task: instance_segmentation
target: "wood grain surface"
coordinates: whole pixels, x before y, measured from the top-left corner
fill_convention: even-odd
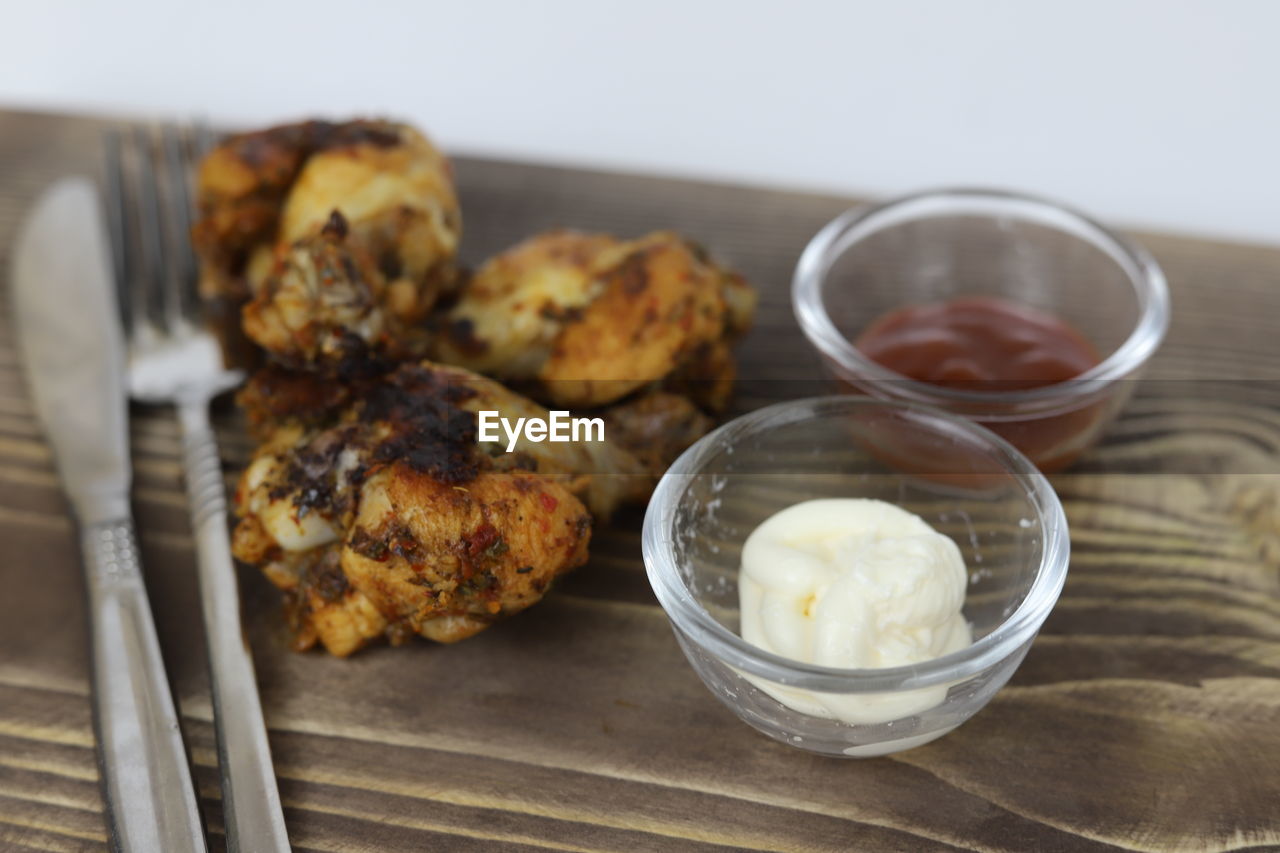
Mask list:
[[[1280,849],[1280,249],[1138,234],[1168,271],[1176,312],[1171,334],[1139,392],[1103,444],[1055,481],[1069,517],[1075,553],[1062,599],[1012,682],[975,719],[931,745],[888,758],[849,762],[812,756],[759,736],[719,705],[686,665],[647,585],[639,555],[639,512],[626,514],[592,541],[592,560],[532,610],[460,645],[376,648],[346,660],[287,651],[277,592],[253,572],[242,573],[242,589],[289,829],[298,850],[334,851],[551,849],[581,851],[842,850],[1183,850]],[[105,840],[90,728],[82,581],[72,526],[14,354],[7,299],[0,301],[0,850],[98,850]],[[465,258],[472,262],[536,230],[563,224],[630,235],[669,226],[696,237],[755,282],[763,294],[759,324],[740,350],[744,384],[737,408],[828,389],[788,307],[789,274],[804,243],[847,199],[459,158],[458,179],[466,221]],[[167,411],[134,409],[135,504],[153,608],[182,714],[215,849],[223,843],[192,549],[180,479],[176,423]],[[87,119],[0,112],[0,270],[20,216],[37,192],[57,175],[96,169],[99,123]],[[250,449],[232,413],[218,427],[230,479]]]

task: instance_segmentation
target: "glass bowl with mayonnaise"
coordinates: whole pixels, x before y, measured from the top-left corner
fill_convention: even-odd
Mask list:
[[[786,744],[829,755],[867,757],[909,749],[947,734],[983,707],[1014,673],[1059,595],[1067,572],[1070,539],[1061,504],[1043,474],[1011,444],[971,421],[926,405],[845,395],[780,403],[740,417],[699,440],[672,465],[656,489],[643,522],[643,553],[649,579],[688,660],[712,693],[750,725]]]
[[[853,391],[881,398],[928,403],[978,421],[1010,441],[1046,472],[1065,468],[1097,441],[1125,403],[1169,327],[1170,303],[1164,275],[1151,254],[1091,218],[1062,204],[1027,195],[988,189],[946,189],[919,193],[847,211],[830,222],[810,242],[797,263],[792,286],[793,307],[800,326],[834,377]]]

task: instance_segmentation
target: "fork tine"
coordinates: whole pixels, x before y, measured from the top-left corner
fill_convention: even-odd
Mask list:
[[[164,282],[166,269],[159,197],[151,132],[145,127],[137,126],[134,135],[138,240],[142,264],[135,277],[135,293],[146,308],[147,316],[159,331],[167,331],[172,327],[171,318],[177,313],[170,310]]]
[[[199,315],[200,304],[196,290],[197,278],[197,263],[191,244],[192,212],[190,183],[192,168],[187,135],[173,125],[165,125],[161,132],[166,170],[167,204],[165,220],[170,226],[170,255],[173,259],[172,274],[175,278],[171,293],[182,316],[194,319]]]
[[[121,136],[118,129],[110,128],[103,133],[105,176],[104,185],[106,200],[108,228],[112,249],[115,293],[121,320],[127,334],[131,334],[133,325],[132,286],[134,267],[126,222],[129,212],[128,202],[125,196],[125,180]]]

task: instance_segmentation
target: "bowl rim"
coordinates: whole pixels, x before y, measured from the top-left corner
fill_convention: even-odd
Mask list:
[[[1066,579],[1070,550],[1067,522],[1062,506],[1048,479],[1020,451],[991,431],[963,417],[929,405],[854,395],[834,395],[779,402],[742,415],[703,437],[680,456],[662,477],[646,510],[642,532],[642,553],[652,590],[676,631],[725,663],[741,671],[792,687],[830,693],[868,693],[913,689],[966,679],[1003,660],[1036,634],[1058,598]],[[710,455],[751,435],[805,421],[879,408],[891,409],[942,420],[948,429],[962,431],[976,437],[1010,463],[1009,470],[1034,507],[1042,544],[1041,559],[1030,589],[1019,606],[990,633],[961,650],[920,663],[875,669],[840,669],[785,658],[751,644],[716,620],[695,598],[682,579],[673,552],[671,531],[680,497]]]
[[[1156,261],[1145,249],[1071,206],[1041,196],[993,188],[959,186],[926,190],[892,198],[880,203],[854,206],[827,223],[807,244],[798,261],[792,279],[792,309],[805,336],[818,351],[852,380],[890,383],[895,397],[944,405],[982,405],[1040,411],[1094,395],[1111,383],[1138,371],[1157,350],[1166,335],[1170,320],[1170,297],[1164,273]],[[852,244],[891,225],[943,214],[964,215],[962,211],[942,210],[956,203],[972,205],[980,215],[999,206],[1004,214],[1052,228],[1093,245],[1120,267],[1134,288],[1140,316],[1127,338],[1098,364],[1073,379],[1022,391],[976,391],[948,388],[912,379],[866,357],[832,322],[822,298],[822,285],[833,263]]]

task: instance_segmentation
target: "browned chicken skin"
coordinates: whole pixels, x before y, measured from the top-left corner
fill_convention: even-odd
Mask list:
[[[243,307],[243,329],[248,337],[273,354],[277,362],[341,373],[358,372],[372,359],[394,361],[412,357],[425,349],[424,304],[410,288],[397,292],[378,268],[372,256],[348,236],[348,224],[337,211],[317,236],[297,241],[280,256],[253,299]]]
[[[644,501],[671,460],[713,426],[708,414],[725,408],[736,375],[730,345],[750,324],[756,296],[741,278],[713,264],[699,247],[668,231],[630,240],[563,230],[535,236],[488,261],[469,280],[454,271],[462,225],[449,164],[422,134],[405,125],[386,121],[305,122],[229,137],[209,154],[199,172],[200,217],[192,236],[201,260],[201,292],[237,313],[246,337],[268,356],[238,397],[260,446],[239,481],[233,551],[283,590],[298,649],[318,644],[341,657],[381,638],[400,643],[416,634],[441,642],[457,642],[538,601],[556,577],[586,562],[592,524],[626,503]],[[513,448],[477,441],[477,413],[493,410],[508,418],[545,418],[550,414],[531,398],[559,408],[587,409],[605,423],[604,440],[554,443],[518,438]]]
[[[682,452],[712,429],[714,422],[685,396],[671,392],[653,391],[612,406],[602,411],[607,426],[605,431],[610,440],[635,456],[646,469],[660,476]]]
[[[290,595],[293,623],[302,647],[319,640],[331,653],[344,656],[383,634],[397,641],[414,632],[446,643],[469,636],[503,615],[518,612],[537,600],[555,577],[585,561],[592,516],[607,517],[620,503],[645,497],[657,477],[636,456],[610,441],[587,443],[519,443],[511,454],[500,444],[477,442],[476,411],[495,410],[507,417],[546,417],[546,411],[491,381],[463,369],[425,363],[405,364],[389,374],[351,385],[347,399],[334,406],[305,392],[293,395],[298,407],[259,413],[259,430],[266,438],[242,476],[235,501],[240,519],[232,540],[236,558],[262,567],[268,577]],[[275,389],[281,391],[288,380],[275,376]]]
[[[588,408],[608,405],[654,383],[673,381],[705,408],[722,410],[732,387],[734,368],[727,344],[749,327],[755,296],[742,279],[715,266],[700,249],[672,232],[657,232],[626,242],[607,235],[557,231],[533,237],[487,261],[469,280],[445,318],[435,349],[436,358],[507,380],[532,383],[531,394],[551,404]]]
[[[202,290],[206,295],[245,303],[244,332],[278,361],[304,367],[333,370],[368,355],[401,359],[423,354],[426,342],[419,327],[438,298],[452,287],[461,221],[448,162],[423,135],[405,125],[381,121],[355,121],[342,124],[310,122],[230,137],[206,156],[199,173],[200,218],[192,237],[202,260]]]

